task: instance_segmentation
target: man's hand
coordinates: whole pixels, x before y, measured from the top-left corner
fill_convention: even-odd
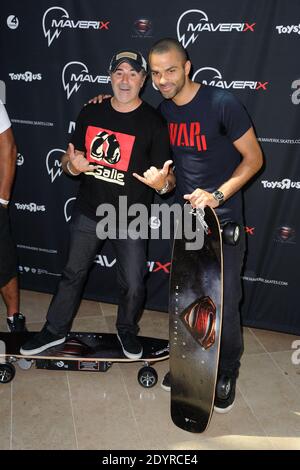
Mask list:
[[[110,97],[113,95],[105,94],[100,94],[95,97],[94,97],[87,102],[90,104],[101,104],[104,99],[112,98]]]
[[[138,173],[133,173],[133,176],[143,183],[154,189],[158,191],[162,189],[166,184],[168,175],[170,171],[170,165],[174,162],[171,160],[167,160],[164,164],[162,169],[157,169],[156,167],[152,166],[147,170],[143,173],[143,177],[137,174]]]
[[[216,208],[219,206],[219,202],[214,198],[212,194],[199,188],[198,188],[190,194],[187,194],[183,196],[185,200],[189,201],[193,208],[203,208],[203,209],[207,206],[211,207],[212,208]]]
[[[66,154],[68,158],[69,164],[71,165],[71,169],[73,173],[75,173],[79,174],[83,172],[94,170],[96,167],[96,165],[89,164],[89,163],[85,157],[84,158],[84,153],[74,149],[74,145],[70,143],[69,142],[68,148]]]

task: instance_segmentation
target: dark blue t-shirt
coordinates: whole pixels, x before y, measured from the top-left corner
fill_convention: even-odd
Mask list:
[[[241,160],[240,153],[233,147],[233,142],[242,136],[251,126],[251,122],[245,109],[238,99],[229,92],[216,87],[208,86],[202,84],[192,101],[179,107],[171,100],[164,100],[159,107],[163,117],[168,121],[170,140],[176,172],[176,192],[177,200],[183,202],[182,195],[190,193],[199,188],[212,192],[219,188],[225,181],[229,179]],[[231,220],[242,221],[242,210],[241,195],[240,190],[228,200],[217,212],[222,221]]]

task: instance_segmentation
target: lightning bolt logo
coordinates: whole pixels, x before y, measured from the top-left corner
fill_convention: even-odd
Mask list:
[[[60,159],[61,155],[59,157],[55,156],[53,158],[55,159],[51,161],[52,156],[57,153],[61,154],[65,154],[65,150],[61,149],[53,149],[47,154],[46,161],[46,165],[47,171],[51,178],[51,183],[53,183],[55,179],[61,175],[63,171],[61,167]]]
[[[53,40],[58,38],[62,31],[57,29],[59,28],[51,29],[51,20],[49,23],[49,27],[46,26],[49,17],[47,16],[51,11],[58,10],[64,13],[62,15],[60,12],[60,18],[69,18],[69,16],[68,12],[64,9],[60,7],[52,7],[45,11],[42,21],[43,31],[46,38],[48,42],[48,48],[52,44]],[[54,16],[51,12],[50,17]]]
[[[198,33],[196,36],[193,32],[190,37],[186,42],[186,39],[185,34],[183,34],[180,40],[181,41],[182,39],[182,43],[184,48],[188,48],[187,47],[191,42],[192,44],[197,40],[198,36]]]
[[[197,39],[198,35],[193,32],[190,34],[187,33],[187,27],[188,27],[187,23],[189,18],[189,25],[193,26],[198,24],[202,21],[208,21],[208,17],[205,12],[196,9],[192,9],[184,12],[179,18],[177,24],[177,33],[178,41],[182,43],[183,47],[186,48],[190,43],[194,43]],[[183,19],[186,24],[184,28],[182,25]],[[185,28],[185,32],[181,34],[180,30],[184,30]],[[190,15],[190,17],[186,19],[186,15]],[[195,20],[191,22],[191,16]],[[196,13],[196,22],[195,19],[195,15]],[[200,14],[200,19],[199,17]]]
[[[83,72],[88,73],[88,69],[86,65],[83,63],[75,61],[71,62],[70,62],[65,65],[62,74],[62,80],[64,89],[67,93],[67,99],[69,99],[73,92],[77,92],[82,84],[75,82],[72,87],[70,83],[66,79],[66,72],[69,67],[72,67],[78,65],[81,67],[80,72]]]

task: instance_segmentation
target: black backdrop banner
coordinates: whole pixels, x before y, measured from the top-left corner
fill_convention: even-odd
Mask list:
[[[299,161],[300,141],[299,129],[300,75],[298,62],[300,38],[300,2],[296,0],[236,0],[218,1],[205,0],[167,1],[153,0],[144,4],[137,0],[122,1],[76,0],[48,1],[13,0],[1,3],[0,22],[1,57],[0,92],[12,121],[19,151],[17,173],[10,209],[14,235],[18,247],[21,287],[54,293],[66,258],[68,239],[68,225],[79,182],[62,174],[60,158],[65,150],[81,107],[90,97],[111,91],[107,67],[113,52],[125,47],[138,49],[146,56],[150,46],[157,40],[166,36],[178,38],[187,49],[193,64],[192,79],[230,90],[244,103],[253,121],[265,158],[265,167],[244,192],[245,206],[245,229],[248,245],[247,258],[243,275],[244,297],[242,309],[243,323],[247,325],[300,334],[300,322],[298,313],[299,219],[296,208],[300,201]],[[170,243],[166,240],[150,241],[147,308],[167,310],[170,260]],[[117,303],[118,294],[115,279],[115,257],[108,242],[102,252],[97,255],[85,289],[85,298]],[[143,98],[155,106],[162,100],[149,80]],[[152,226],[158,226],[157,220],[152,220]]]

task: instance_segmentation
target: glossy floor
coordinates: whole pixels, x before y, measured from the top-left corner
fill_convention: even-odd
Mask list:
[[[170,395],[158,385],[152,389],[143,389],[137,382],[138,364],[115,364],[107,373],[70,372],[39,370],[32,368],[27,371],[17,368],[15,380],[8,384],[0,384],[0,449],[171,449],[300,449],[300,366],[292,363],[292,354],[296,352],[292,347],[293,342],[300,339],[295,336],[246,328],[244,332],[245,350],[238,384],[236,404],[232,411],[225,415],[214,414],[208,430],[200,436],[183,431],[174,426],[169,415]],[[72,330],[113,332],[117,306],[83,300]],[[46,294],[21,291],[22,311],[27,316],[29,330],[38,330],[42,326],[51,296]],[[168,315],[161,312],[145,311],[140,324],[141,328],[140,334],[168,338]],[[156,364],[160,382],[168,368],[168,361]],[[6,327],[3,307],[1,303],[0,330],[5,331]]]

